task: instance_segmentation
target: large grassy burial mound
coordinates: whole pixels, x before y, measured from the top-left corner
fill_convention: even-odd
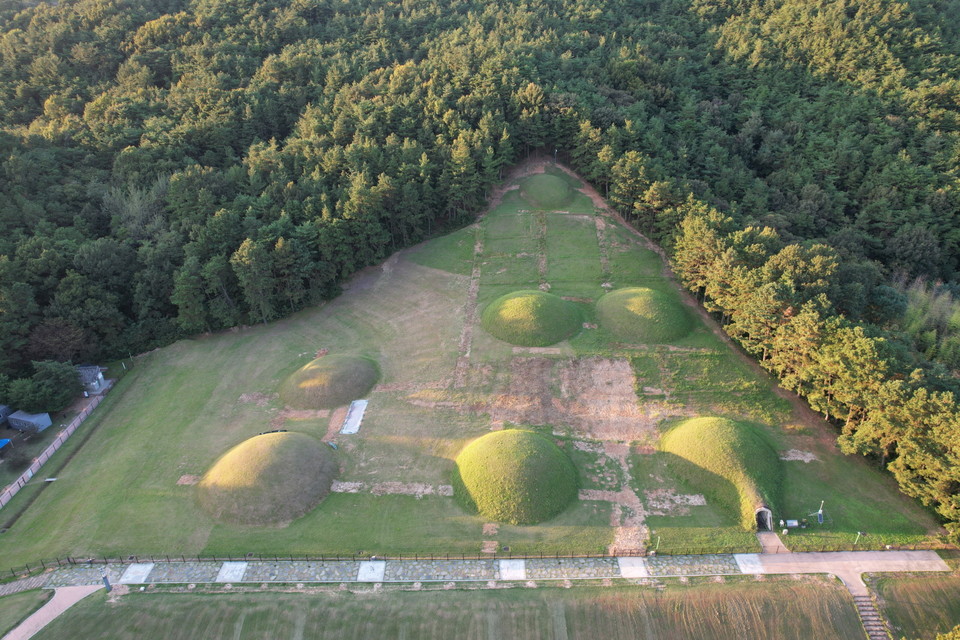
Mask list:
[[[779,502],[782,478],[781,464],[778,455],[760,431],[748,425],[724,418],[703,417],[685,420],[663,435],[660,445],[662,451],[675,455],[678,459],[671,462],[677,476],[704,494],[708,502],[728,512],[738,514],[741,525],[748,530],[756,529],[756,510],[763,505],[775,512]]]
[[[602,326],[621,340],[640,343],[666,343],[682,337],[692,330],[692,320],[684,308],[665,294],[648,288],[638,287],[630,287],[616,290],[602,296],[597,303],[597,314]]]
[[[521,196],[532,208],[548,210],[560,209],[569,205],[574,196],[574,192],[570,185],[561,177],[548,174],[538,174],[521,181]]]
[[[294,432],[276,432],[255,436],[234,447],[221,457],[203,477],[198,486],[198,497],[202,508],[215,518],[236,524],[251,525],[276,525],[286,523],[303,515],[313,508],[328,494],[338,467],[331,450],[322,442],[308,435]]]
[[[574,304],[554,295],[535,290],[520,290],[500,297],[489,304],[482,313],[481,324],[486,331],[495,337],[506,342],[520,346],[537,347],[549,346],[573,336],[580,330],[582,321],[579,310]]]
[[[295,372],[281,385],[280,392],[281,399],[290,407],[305,409],[330,409],[344,405],[367,394],[378,381],[380,374],[377,364],[369,358],[343,355],[327,355],[310,362]]]
[[[486,519],[512,524],[534,524],[551,518],[561,512],[578,494],[577,472],[570,458],[546,437],[527,430],[505,430],[490,433],[470,443],[457,457],[453,480],[455,496],[467,509],[477,512]]]

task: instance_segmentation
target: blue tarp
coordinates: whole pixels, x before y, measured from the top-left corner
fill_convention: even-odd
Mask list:
[[[11,440],[9,439],[0,439],[0,449],[2,449],[7,446],[11,444]]]

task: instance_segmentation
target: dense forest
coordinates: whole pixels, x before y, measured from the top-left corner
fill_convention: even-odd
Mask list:
[[[960,0],[536,0],[512,3],[418,0],[68,0],[53,4],[0,0],[0,366],[8,378],[26,379],[48,360],[81,362],[138,352],[196,333],[274,319],[336,294],[344,277],[397,249],[470,221],[503,168],[534,150],[555,150],[610,198],[629,221],[672,252],[679,276],[745,349],[839,426],[844,449],[873,456],[960,533],[960,416],[955,401],[960,355],[960,286],[960,24]]]

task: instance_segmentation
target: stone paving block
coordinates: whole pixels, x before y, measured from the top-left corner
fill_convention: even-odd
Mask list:
[[[426,581],[491,580],[496,578],[496,562],[492,560],[392,560],[387,562],[384,580],[391,581]]]
[[[384,561],[362,561],[360,564],[356,577],[356,582],[383,582],[387,563]]]
[[[622,578],[647,578],[650,574],[645,559],[641,557],[618,557],[617,561],[620,574]]]
[[[249,562],[244,577],[244,582],[351,582],[356,580],[360,563],[355,561],[294,562],[282,561],[272,562]]]
[[[221,567],[216,577],[216,582],[221,583],[226,583],[239,582],[243,581],[244,574],[247,568],[247,562],[224,562]]]
[[[527,580],[525,559],[510,559],[508,560],[499,560],[499,580]]]
[[[526,579],[551,579],[616,577],[618,574],[617,563],[614,558],[544,558],[542,559],[527,559],[525,563]]]
[[[703,555],[654,556],[646,558],[646,562],[650,576],[679,576],[740,574],[741,572],[733,556],[728,554],[707,554]]]
[[[58,569],[51,574],[45,585],[48,589],[66,586],[76,586],[102,584],[102,570],[105,565],[95,565],[85,564],[83,565],[72,565]],[[118,584],[121,576],[126,569],[126,565],[107,565],[107,576],[112,584]]]
[[[129,565],[119,580],[119,584],[143,584],[147,582],[147,578],[154,567],[154,563],[134,563]]]
[[[209,583],[215,581],[221,563],[205,562],[157,562],[146,581],[150,583]]]

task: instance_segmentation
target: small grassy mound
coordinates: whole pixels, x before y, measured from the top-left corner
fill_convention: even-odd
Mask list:
[[[648,288],[634,287],[619,289],[606,294],[599,299],[596,306],[599,320],[602,326],[620,339],[628,342],[651,343],[666,343],[684,336],[692,330],[692,321],[688,313],[679,303],[672,300],[665,294]]]
[[[280,387],[280,397],[289,406],[302,409],[329,409],[339,407],[364,396],[369,392],[379,379],[380,373],[376,362],[366,357],[339,355],[327,355],[312,361],[291,375]]]
[[[513,429],[492,432],[470,443],[457,457],[453,480],[455,496],[467,509],[478,512],[486,519],[513,524],[534,524],[548,519],[560,513],[578,494],[578,483],[576,470],[570,458],[548,438],[530,431]]]
[[[521,183],[521,197],[533,208],[551,210],[561,209],[569,205],[574,196],[574,191],[566,181],[560,177],[544,173],[535,175],[525,179]]]
[[[481,324],[485,330],[496,338],[515,345],[537,347],[548,346],[571,337],[579,331],[582,322],[579,310],[575,305],[557,296],[537,290],[520,290],[500,297],[489,304],[484,310],[481,317]]]
[[[704,417],[685,420],[662,436],[660,446],[662,451],[675,455],[680,459],[679,464],[672,464],[677,475],[704,494],[708,502],[732,513],[738,513],[740,522],[744,529],[751,530],[756,528],[756,509],[764,504],[776,514],[779,501],[783,473],[778,455],[763,433],[748,425],[723,418]]]
[[[260,434],[245,441],[231,449],[216,462],[197,485],[199,501],[203,509],[215,518],[242,525],[273,525],[285,523],[302,516],[317,505],[328,493],[338,468],[331,450],[323,442],[305,434],[290,432]]]

